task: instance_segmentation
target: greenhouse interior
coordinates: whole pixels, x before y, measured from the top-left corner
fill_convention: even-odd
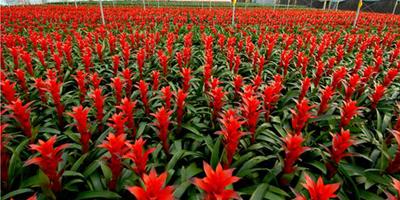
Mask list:
[[[336,200],[400,200],[400,0],[148,0],[0,0],[0,98],[1,200],[74,200],[93,199],[181,200]]]

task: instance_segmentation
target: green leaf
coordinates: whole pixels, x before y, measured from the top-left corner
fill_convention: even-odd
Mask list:
[[[250,200],[262,200],[266,191],[268,187],[268,185],[264,183],[264,184],[259,185],[254,192],[250,198]]]
[[[27,193],[31,193],[35,192],[31,189],[25,188],[21,189],[15,190],[11,192],[10,192],[3,196],[2,197],[1,199],[4,200],[9,199],[9,198],[17,196],[23,194]]]
[[[76,199],[76,200],[87,199],[98,199],[96,198],[105,199],[121,199],[121,196],[119,194],[109,191],[85,191],[87,192],[83,192],[79,193]]]
[[[210,162],[211,166],[215,168],[219,162],[220,161],[220,157],[219,153],[220,151],[221,137],[218,137],[218,138],[213,147],[213,149],[211,153],[211,160]]]

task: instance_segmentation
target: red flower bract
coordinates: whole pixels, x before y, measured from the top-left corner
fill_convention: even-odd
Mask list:
[[[28,103],[24,105],[20,99],[18,99],[12,102],[8,105],[5,107],[13,113],[9,116],[15,119],[20,125],[20,126],[24,133],[27,137],[31,137],[32,136],[32,132],[30,119],[30,115],[31,111],[30,111],[29,107],[31,104],[32,103]]]
[[[306,181],[303,185],[303,187],[307,189],[310,195],[310,200],[328,200],[332,198],[335,198],[336,196],[335,192],[339,189],[340,185],[339,183],[325,185],[321,177],[318,178],[317,182],[314,182],[306,173],[305,177]],[[303,196],[299,196],[299,194],[296,198],[296,200],[300,200],[307,199]]]
[[[146,166],[148,158],[148,155],[152,153],[155,149],[156,148],[151,148],[147,150],[143,149],[145,148],[144,145],[146,144],[146,140],[143,140],[142,138],[138,138],[133,144],[130,144],[128,145],[131,150],[132,148],[132,151],[127,153],[127,154],[123,157],[128,158],[133,161],[135,165],[133,168],[134,171],[140,176],[142,176],[146,171]]]
[[[310,112],[310,109],[313,107],[308,105],[308,101],[307,99],[303,99],[302,101],[297,102],[296,106],[297,110],[298,111],[291,110],[292,114],[292,118],[291,123],[295,134],[300,134],[307,122],[310,118],[313,118],[313,116]]]
[[[233,169],[224,170],[221,165],[219,163],[215,171],[214,171],[210,165],[203,161],[203,166],[206,177],[201,179],[195,178],[193,182],[197,187],[201,189],[206,193],[204,197],[205,200],[228,200],[233,198],[238,199],[239,197],[237,193],[232,189],[226,189],[226,187],[238,181],[240,179],[237,177],[232,175]]]
[[[38,165],[49,178],[50,180],[50,187],[55,191],[59,191],[61,188],[60,178],[62,174],[57,171],[58,165],[62,160],[61,155],[61,151],[66,148],[70,144],[64,144],[54,148],[54,145],[57,139],[57,136],[52,136],[46,141],[39,140],[39,145],[33,144],[30,145],[30,149],[39,152],[42,156],[35,157],[30,159],[25,162],[25,165],[29,165],[33,164]]]
[[[287,134],[287,135],[283,140],[285,144],[284,146],[285,152],[285,156],[283,172],[286,173],[290,173],[294,172],[296,168],[295,167],[294,165],[302,153],[309,149],[308,147],[303,147],[302,144],[304,140],[301,134],[295,135],[297,134],[294,135],[290,133],[291,134]]]
[[[151,174],[144,174],[142,178],[143,180],[144,186],[142,187],[135,186],[129,187],[127,187],[127,190],[136,197],[137,200],[173,200],[174,198],[173,194],[173,190],[174,190],[172,186],[163,186],[165,183],[167,176],[167,172],[162,173],[158,176],[156,171],[153,168],[150,173]]]
[[[78,107],[73,107],[73,112],[67,113],[70,116],[74,118],[76,122],[75,125],[77,129],[80,134],[81,138],[82,152],[85,153],[89,150],[89,142],[91,135],[89,131],[87,126],[89,109],[88,108],[84,108],[81,106],[76,106]]]
[[[341,121],[340,126],[343,127],[347,126],[350,122],[352,118],[358,114],[359,107],[356,105],[357,103],[356,101],[350,100],[349,101],[345,101],[343,106],[341,109]]]
[[[170,116],[172,113],[172,111],[169,111],[164,108],[166,107],[162,107],[158,109],[156,113],[150,114],[156,118],[155,126],[157,126],[158,130],[158,134],[160,139],[162,142],[164,150],[167,154],[169,152],[168,135],[168,130],[170,122]]]
[[[342,158],[347,156],[351,155],[351,154],[345,152],[350,146],[354,144],[354,140],[351,139],[350,131],[348,130],[342,130],[341,132],[336,134],[337,135],[333,135],[332,146],[330,150],[331,158],[336,164],[338,164]]]

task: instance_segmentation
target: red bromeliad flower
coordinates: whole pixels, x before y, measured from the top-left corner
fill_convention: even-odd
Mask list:
[[[299,97],[299,101],[302,101],[305,96],[306,96],[307,92],[309,89],[311,85],[311,79],[307,77],[304,79],[303,79],[300,93]]]
[[[269,116],[273,109],[275,104],[278,102],[281,94],[281,90],[283,89],[281,76],[280,75],[276,75],[274,78],[274,81],[269,85],[264,88],[264,93],[263,97],[264,105],[264,117],[267,122],[269,120]]]
[[[161,65],[164,77],[166,77],[168,73],[168,58],[161,49],[159,52],[158,50],[158,56],[160,64]]]
[[[46,81],[47,87],[46,91],[47,90],[51,95],[53,100],[54,105],[55,105],[58,117],[59,123],[61,125],[62,125],[64,108],[63,104],[61,102],[61,87],[63,83],[61,82],[56,82],[58,81],[54,78],[51,78]]]
[[[310,106],[308,105],[308,101],[307,99],[303,99],[302,101],[297,102],[296,109],[297,107],[297,112],[293,110],[291,110],[292,114],[292,119],[291,123],[295,134],[299,135],[305,126],[308,120],[308,119],[313,118],[313,117],[309,111],[314,106]]]
[[[231,109],[227,111],[222,115],[222,119],[219,120],[222,126],[220,131],[216,133],[223,135],[225,148],[226,152],[226,157],[227,159],[225,165],[228,168],[231,163],[234,155],[237,149],[240,139],[244,134],[241,130],[241,126],[244,122],[240,120],[240,118],[237,113],[236,110]]]
[[[342,67],[340,68],[333,73],[332,78],[331,86],[335,89],[341,86],[339,85],[346,75],[347,73],[347,71],[345,67]]]
[[[191,77],[192,70],[189,68],[182,68],[182,73],[181,71],[183,78],[183,90],[184,92],[188,92],[188,91],[190,87],[190,83],[192,76]]]
[[[385,192],[388,198],[388,200],[398,200],[400,197],[400,181],[394,178],[392,178],[392,183],[393,189],[394,187],[397,192],[397,195],[398,197],[387,192]]]
[[[333,88],[331,86],[327,86],[321,93],[320,99],[320,103],[319,107],[318,114],[319,115],[323,114],[329,107],[329,101],[331,100],[334,93]]]
[[[36,53],[40,62],[45,69],[47,68],[47,65],[45,60],[45,56],[43,51],[37,51]]]
[[[152,73],[153,86],[152,87],[153,91],[157,91],[159,86],[159,79],[160,73],[158,71],[154,70]]]
[[[133,150],[131,151],[126,154],[125,154],[124,158],[127,158],[133,161],[135,165],[133,169],[141,178],[146,171],[146,168],[148,157],[155,149],[156,148],[151,148],[147,150],[144,149],[145,143],[146,145],[146,140],[143,140],[142,138],[138,138],[133,144],[128,144],[130,150],[131,149]]]
[[[112,82],[111,85],[113,89],[114,87],[116,101],[116,105],[119,105],[121,101],[122,95],[123,84],[122,80],[118,77],[114,77],[116,78],[111,78]]]
[[[210,101],[210,106],[211,106],[213,110],[212,117],[213,120],[217,119],[217,117],[223,106],[224,102],[224,100],[226,93],[224,92],[222,87],[214,87],[216,88],[212,88],[210,92],[210,95],[212,99],[211,103]]]
[[[303,154],[306,150],[310,149],[307,147],[303,147],[302,144],[304,140],[304,139],[301,134],[287,134],[287,135],[283,140],[285,144],[284,146],[285,152],[285,156],[283,172],[286,174],[289,174],[295,171],[295,169],[296,169],[294,165],[302,153]]]
[[[336,197],[335,191],[336,192],[340,186],[340,184],[339,183],[331,184],[324,185],[323,181],[321,177],[318,178],[317,182],[314,182],[306,173],[305,177],[306,181],[303,185],[308,191],[310,196],[310,200],[328,200],[332,198]],[[303,196],[297,194],[296,199],[297,200],[306,200],[307,198]]]
[[[103,45],[99,43],[97,43],[96,46],[96,51],[99,58],[100,62],[103,62],[103,51],[102,53],[103,49]]]
[[[94,89],[98,89],[100,85],[102,79],[97,72],[95,72],[90,76],[91,82],[92,84]]]
[[[398,69],[389,69],[384,79],[383,85],[384,87],[388,87],[393,81],[396,77],[399,71]]]
[[[5,81],[1,81],[0,86],[1,86],[0,90],[1,90],[2,95],[7,102],[10,103],[16,100],[15,93],[16,95],[15,87],[16,83],[11,83],[11,81],[7,79]]]
[[[79,69],[76,73],[75,79],[78,85],[78,86],[80,93],[80,103],[83,104],[84,98],[85,100],[86,88],[85,80],[86,76],[86,73],[80,70]]]
[[[386,90],[386,89],[383,85],[379,84],[375,86],[375,90],[373,94],[372,94],[370,98],[371,98],[371,105],[372,109],[375,109],[378,103],[382,98]]]
[[[145,113],[148,114],[149,114],[150,111],[148,101],[148,96],[147,98],[148,92],[148,85],[144,80],[140,80],[138,85],[137,86],[139,90],[142,102],[145,108]]]
[[[353,74],[349,79],[348,83],[346,87],[345,94],[345,100],[347,100],[351,99],[352,96],[354,92],[360,81],[360,76],[357,74]]]
[[[171,101],[172,93],[170,87],[171,86],[168,86],[161,88],[162,98],[165,102],[165,106],[166,110],[170,110],[171,106]]]
[[[323,62],[319,61],[318,60],[316,68],[315,77],[313,82],[315,87],[318,87],[320,80],[321,79],[324,72],[324,68],[325,66]]]
[[[260,110],[260,103],[261,103],[256,96],[251,95],[251,96],[247,98],[245,97],[243,98],[243,102],[241,110],[242,110],[243,116],[246,120],[246,125],[247,125],[252,136],[251,139],[254,144],[255,140],[255,133],[257,126],[258,119],[261,111]]]
[[[133,136],[134,138],[136,134],[136,130],[134,116],[134,110],[136,106],[137,101],[133,101],[127,98],[123,98],[122,101],[121,105],[115,107],[121,110],[126,120],[128,130],[132,130]]]
[[[30,115],[31,111],[30,111],[29,107],[31,104],[32,103],[28,103],[24,105],[23,105],[22,101],[19,98],[12,102],[8,105],[5,107],[9,110],[13,112],[12,113],[10,116],[10,117],[15,119],[20,125],[21,128],[26,136],[30,138],[32,136],[32,132],[30,119]]]
[[[58,172],[57,167],[58,169],[58,165],[62,160],[61,151],[66,148],[70,144],[64,144],[54,148],[54,145],[57,139],[57,136],[53,136],[46,141],[39,140],[39,145],[33,144],[30,145],[30,149],[38,152],[42,155],[39,157],[31,158],[25,162],[25,165],[29,165],[34,164],[39,166],[43,172],[47,175],[50,180],[50,188],[58,192],[61,188],[60,178],[62,174]]]
[[[108,120],[112,123],[108,123],[108,125],[114,129],[115,133],[115,135],[119,136],[120,135],[125,134],[125,128],[124,126],[127,121],[127,118],[125,118],[123,113],[116,113],[112,115],[112,117]]]
[[[117,136],[111,133],[107,136],[107,140],[102,142],[98,147],[107,149],[108,151],[111,155],[108,162],[108,166],[110,167],[112,174],[112,178],[110,182],[109,181],[109,186],[111,190],[115,190],[117,181],[122,171],[122,157],[129,151],[128,147],[129,143],[126,139],[126,135],[124,134],[117,135]]]
[[[173,112],[166,109],[164,108],[166,107],[162,107],[158,109],[156,113],[150,114],[156,118],[155,126],[158,128],[158,133],[159,137],[162,142],[164,150],[167,154],[169,152],[168,135],[168,130],[170,122],[170,116],[172,113]]]
[[[32,76],[34,76],[32,61],[31,55],[28,52],[24,51],[22,52],[21,53],[21,57],[25,63],[27,72]]]
[[[350,131],[348,130],[342,130],[341,132],[335,135],[333,135],[332,146],[330,150],[331,158],[337,165],[343,157],[349,156],[352,154],[348,153],[345,153],[345,152],[350,146],[354,144],[354,140],[351,139]]]
[[[287,74],[289,65],[294,55],[294,51],[292,50],[283,50],[281,55],[281,59],[280,66],[281,66],[285,69],[284,70],[283,76],[287,76],[285,75]]]
[[[81,138],[82,152],[84,153],[88,152],[89,148],[89,142],[91,135],[88,129],[87,123],[88,121],[88,117],[89,109],[87,108],[83,108],[80,104],[80,106],[73,107],[73,112],[67,113],[70,116],[74,118],[76,122],[75,125],[76,126],[78,131],[80,134]]]
[[[113,65],[113,72],[114,76],[116,76],[119,69],[120,59],[118,55],[114,55],[113,57],[112,55]]]
[[[137,54],[137,61],[139,73],[140,79],[143,79],[143,70],[145,58],[145,51],[144,49],[140,49]]]
[[[358,113],[359,107],[357,106],[357,102],[352,100],[347,100],[349,101],[345,101],[343,106],[341,109],[341,120],[340,127],[344,127],[348,125],[353,117],[357,115]]]
[[[15,72],[15,74],[21,87],[25,93],[26,94],[30,93],[29,92],[29,89],[28,89],[24,71],[20,69],[16,69]]]
[[[235,99],[237,98],[241,91],[241,89],[243,85],[243,78],[242,76],[238,74],[237,76],[236,74],[233,81],[234,85]]]
[[[129,68],[125,68],[122,72],[123,78],[124,76],[125,88],[125,95],[128,97],[130,97],[132,92],[132,84],[133,86],[132,79],[132,73],[130,69]]]
[[[188,95],[189,94],[184,91],[185,90],[179,89],[177,93],[176,94],[176,99],[177,111],[176,109],[177,115],[177,121],[178,127],[180,127],[182,122],[184,111],[185,101]]]
[[[232,175],[233,169],[224,170],[221,165],[219,163],[215,171],[214,171],[210,165],[203,161],[203,166],[206,177],[201,179],[195,178],[193,182],[197,187],[201,189],[206,193],[204,197],[205,200],[228,200],[233,198],[235,199],[239,199],[238,194],[232,189],[226,189],[226,187],[238,181],[240,179],[237,177]]]
[[[93,93],[89,96],[93,99],[95,108],[96,108],[96,119],[100,124],[104,116],[103,109],[105,98],[102,94],[102,89],[98,88],[93,91]]]
[[[211,78],[212,74],[212,66],[208,64],[204,65],[204,70],[203,74],[204,78],[203,80],[204,90],[207,91],[208,91],[208,87],[209,87],[208,83]]]
[[[34,87],[38,90],[39,96],[41,100],[43,103],[47,103],[47,99],[45,94],[46,90],[46,84],[43,80],[43,79],[39,77],[40,78],[34,78]]]
[[[133,186],[131,187],[127,187],[127,190],[136,197],[137,200],[174,200],[173,191],[174,190],[172,186],[163,186],[165,183],[167,176],[167,172],[165,172],[158,176],[156,170],[152,169],[149,175],[145,174],[143,174],[142,180],[143,178],[144,187]]]

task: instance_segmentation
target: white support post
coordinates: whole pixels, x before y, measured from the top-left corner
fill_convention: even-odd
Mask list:
[[[104,13],[103,9],[102,0],[99,0],[100,8],[102,23],[104,26],[105,24]]]
[[[359,0],[358,7],[357,8],[357,12],[354,20],[353,27],[356,27],[360,12],[362,5],[362,0]]]
[[[392,14],[394,15],[398,4],[399,0],[396,0],[393,10]]]

